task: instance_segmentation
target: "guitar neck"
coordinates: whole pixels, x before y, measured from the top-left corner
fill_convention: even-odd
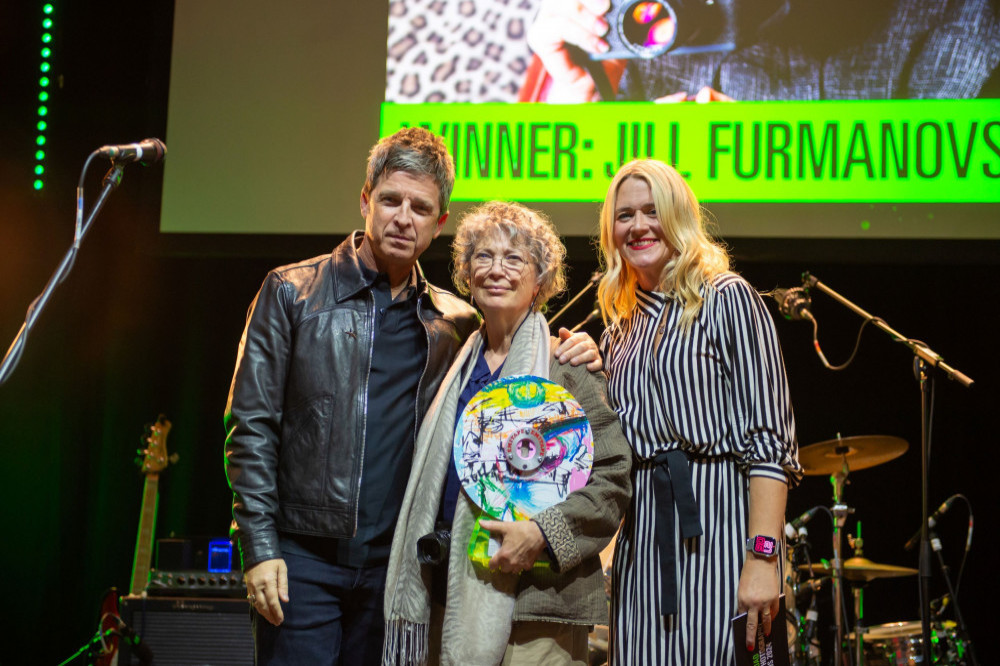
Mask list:
[[[158,473],[147,473],[145,477],[143,496],[132,571],[130,590],[130,594],[139,596],[145,589],[148,581],[151,565],[152,548],[155,529],[158,495]]]

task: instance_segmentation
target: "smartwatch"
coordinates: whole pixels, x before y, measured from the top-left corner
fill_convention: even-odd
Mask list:
[[[757,535],[747,539],[747,550],[756,555],[763,558],[770,558],[776,556],[778,552],[777,540],[775,538],[763,535]]]

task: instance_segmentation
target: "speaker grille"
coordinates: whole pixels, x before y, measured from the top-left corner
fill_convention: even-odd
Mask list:
[[[253,646],[248,605],[245,600],[189,599],[179,603],[174,600],[161,599],[131,600],[123,599],[122,616],[135,630],[152,652],[155,666],[240,666],[253,664]],[[126,664],[139,664],[138,659],[132,654]]]

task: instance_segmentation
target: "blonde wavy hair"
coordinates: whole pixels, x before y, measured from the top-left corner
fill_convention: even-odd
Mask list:
[[[600,216],[601,269],[605,272],[598,287],[598,299],[604,322],[612,331],[619,330],[623,322],[629,318],[636,304],[637,273],[622,259],[614,240],[616,202],[621,185],[629,178],[637,178],[649,184],[657,217],[666,239],[675,250],[675,254],[663,265],[657,290],[672,294],[684,307],[678,324],[683,331],[688,332],[699,313],[702,304],[701,287],[718,275],[731,269],[727,249],[707,232],[705,217],[694,193],[676,169],[658,160],[644,159],[631,161],[620,168],[611,183]]]
[[[514,247],[524,249],[535,270],[539,290],[534,303],[535,310],[541,310],[549,299],[566,288],[565,263],[566,250],[553,224],[544,214],[515,203],[499,201],[489,201],[469,212],[460,220],[452,246],[453,270],[452,279],[458,291],[464,295],[470,294],[471,266],[472,256],[480,245],[488,240],[505,239]]]

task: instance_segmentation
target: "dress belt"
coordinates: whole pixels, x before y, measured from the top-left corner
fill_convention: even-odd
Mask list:
[[[677,593],[674,509],[676,505],[681,537],[685,539],[703,535],[703,530],[699,520],[698,506],[694,496],[687,456],[681,449],[657,454],[653,459],[653,481],[656,504],[656,542],[659,553],[661,586],[661,607],[663,615],[676,615],[678,606]]]

